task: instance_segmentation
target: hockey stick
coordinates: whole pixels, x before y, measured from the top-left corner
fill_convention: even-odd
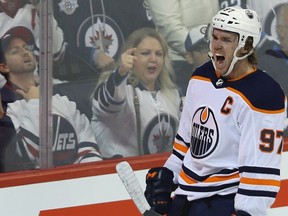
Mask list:
[[[146,199],[144,195],[140,185],[131,166],[130,165],[127,161],[119,162],[116,166],[116,170],[127,191],[132,199],[134,203],[142,215],[147,216],[161,216],[161,215],[154,211],[149,204]]]

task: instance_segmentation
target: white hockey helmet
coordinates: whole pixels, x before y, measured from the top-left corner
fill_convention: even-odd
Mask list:
[[[212,26],[210,27],[226,31],[234,32],[239,34],[239,39],[238,46],[243,47],[244,47],[246,41],[248,37],[252,37],[253,39],[253,47],[255,48],[258,43],[259,43],[261,34],[261,25],[260,20],[257,14],[254,10],[247,9],[243,9],[239,7],[228,7],[219,11],[212,19]]]

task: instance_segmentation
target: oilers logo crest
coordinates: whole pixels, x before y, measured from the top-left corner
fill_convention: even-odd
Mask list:
[[[124,37],[120,28],[115,21],[106,15],[100,14],[96,14],[92,17],[90,17],[83,21],[78,30],[77,35],[77,46],[88,47],[93,47],[97,49],[101,50],[107,54],[112,57],[118,57],[121,48],[124,42]]]
[[[163,152],[171,151],[176,133],[176,120],[171,116],[166,115],[168,114],[160,114],[160,116],[155,116],[148,125],[143,135],[143,146],[144,154],[151,154]]]
[[[218,144],[219,136],[219,131],[217,123],[213,112],[210,108],[206,107],[200,107],[195,113],[192,119],[191,132],[191,142],[190,151],[193,158],[201,159],[206,157],[210,155],[216,148]]]
[[[71,123],[61,116],[54,114],[53,115],[53,130],[54,134],[53,153],[53,157],[54,165],[58,165],[73,164],[73,163],[77,157],[78,147],[78,142],[76,133],[74,128],[71,124]]]

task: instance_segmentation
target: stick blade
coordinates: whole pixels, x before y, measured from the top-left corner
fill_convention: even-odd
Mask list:
[[[134,203],[142,215],[149,216],[160,216],[160,214],[159,214],[153,210],[147,201],[144,195],[141,187],[130,164],[126,161],[125,161],[118,163],[116,166],[116,170],[127,191],[132,199]]]

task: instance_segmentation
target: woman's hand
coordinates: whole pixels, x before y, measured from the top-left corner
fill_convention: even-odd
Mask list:
[[[119,74],[122,76],[126,75],[129,71],[133,69],[134,65],[134,61],[138,60],[136,59],[138,58],[134,56],[134,53],[137,48],[131,48],[127,50],[121,55],[121,62],[119,68]]]

